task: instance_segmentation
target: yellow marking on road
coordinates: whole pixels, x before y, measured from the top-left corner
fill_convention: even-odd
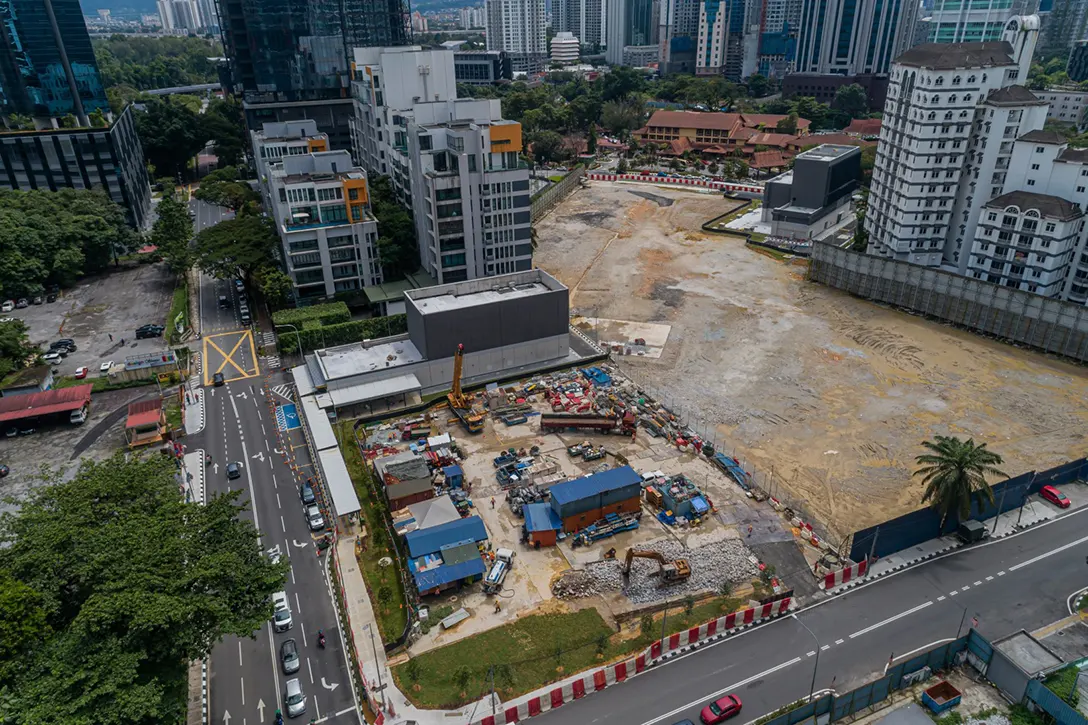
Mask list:
[[[210,385],[214,374],[223,372],[228,364],[235,368],[239,374],[230,378],[225,378],[225,382],[240,380],[256,377],[259,373],[255,349],[252,338],[252,331],[246,330],[207,335],[203,338],[204,348],[204,385]],[[233,358],[247,338],[249,339],[251,355],[254,362],[254,370],[251,372],[243,367]],[[225,352],[214,340],[214,338],[232,336],[240,335],[229,352]],[[217,369],[212,370],[208,350],[210,346],[224,359]]]

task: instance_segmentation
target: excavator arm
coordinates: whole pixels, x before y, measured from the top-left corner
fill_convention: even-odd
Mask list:
[[[630,574],[632,563],[635,558],[647,558],[657,561],[660,565],[664,566],[666,560],[663,555],[655,551],[641,550],[629,548],[627,552],[623,569],[623,573],[625,576]]]

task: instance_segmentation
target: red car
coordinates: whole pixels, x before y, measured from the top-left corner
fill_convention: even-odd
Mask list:
[[[76,369],[76,370],[74,375],[75,379],[86,379],[88,372],[88,367],[80,367]]]
[[[723,722],[737,715],[741,711],[742,705],[740,698],[735,695],[727,695],[715,701],[702,709],[700,716],[701,721],[706,725],[716,725]]]
[[[1041,497],[1062,509],[1069,508],[1071,504],[1070,500],[1058,489],[1051,485],[1046,485],[1041,488],[1040,493]]]

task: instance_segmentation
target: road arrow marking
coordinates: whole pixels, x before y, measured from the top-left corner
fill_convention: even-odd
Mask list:
[[[263,703],[263,699],[259,699],[257,706],[259,711],[259,717],[261,722],[264,723],[264,714],[265,704]]]
[[[224,711],[223,720],[224,723],[229,723],[231,716],[228,711]],[[263,721],[263,717],[262,715],[262,719]]]
[[[259,453],[254,454],[251,458],[260,460],[262,463],[264,460],[264,453],[259,451],[257,452]]]
[[[333,691],[337,688],[339,683],[332,683],[331,685],[327,683],[325,678],[323,676],[321,679],[321,683],[324,688]]]
[[[243,391],[239,393],[234,395],[233,397],[238,398],[240,398],[244,400],[248,398],[247,391]]]
[[[282,455],[286,452],[278,448],[275,449],[273,449],[273,452],[277,454]]]
[[[300,543],[296,541],[298,540],[292,540],[294,545],[299,548],[304,548],[308,546],[308,543]]]
[[[218,463],[214,463],[216,464],[213,464],[213,471],[216,476],[218,473]]]

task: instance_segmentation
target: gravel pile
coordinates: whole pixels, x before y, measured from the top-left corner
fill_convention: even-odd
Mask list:
[[[997,713],[981,719],[969,716],[964,721],[964,725],[1010,725],[1010,720],[1005,714]]]
[[[553,584],[551,589],[554,596],[563,599],[572,599],[588,597],[600,593],[596,587],[596,580],[584,571],[580,570],[567,570]]]
[[[616,560],[606,560],[588,565],[583,573],[589,580],[571,588],[590,592],[579,596],[588,596],[594,593],[620,590],[636,605],[709,590],[718,591],[725,580],[735,583],[750,581],[759,571],[749,558],[751,554],[742,541],[730,539],[689,550],[673,540],[663,540],[647,544],[640,548],[660,552],[669,561],[685,557],[691,565],[692,575],[685,583],[663,584],[659,575],[659,563],[650,559],[634,559],[630,576],[626,581],[622,573],[624,551]]]

